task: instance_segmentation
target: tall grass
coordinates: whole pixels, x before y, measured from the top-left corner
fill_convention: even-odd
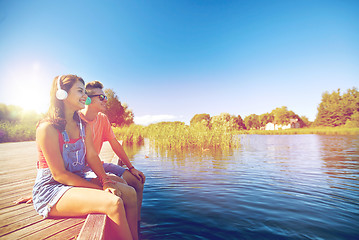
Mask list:
[[[239,139],[233,136],[232,132],[228,132],[211,130],[203,126],[190,126],[179,123],[163,123],[161,124],[154,124],[149,126],[144,129],[144,133],[145,137],[149,139],[151,144],[158,148],[174,149],[179,150],[190,148],[198,148],[202,149],[217,148],[225,149],[230,148],[234,148],[239,146]]]
[[[36,136],[36,123],[32,122],[16,122],[4,121],[0,121],[0,142],[11,142],[30,141],[35,140]]]
[[[145,127],[143,127],[139,125],[131,124],[133,125],[121,127],[117,127],[113,128],[113,130],[117,139],[123,141],[123,143],[128,144],[141,144],[144,142],[143,129]]]

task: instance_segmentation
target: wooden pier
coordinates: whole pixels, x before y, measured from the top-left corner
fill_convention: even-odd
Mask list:
[[[30,196],[36,176],[36,172],[37,150],[35,141],[30,142],[8,143],[0,143],[0,239],[37,239],[59,239],[63,240],[70,239],[77,239],[86,219],[85,217],[71,218],[43,219],[34,209],[33,205],[24,203],[16,205],[12,202],[23,196]],[[100,157],[104,162],[110,162],[114,155],[108,143],[104,143]],[[99,220],[98,216],[93,217]],[[89,218],[87,222],[92,222]],[[101,238],[92,238],[96,240]]]

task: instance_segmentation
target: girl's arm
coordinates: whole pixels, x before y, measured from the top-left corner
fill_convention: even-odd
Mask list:
[[[81,187],[84,187],[101,189],[101,187],[97,185],[87,181],[77,175],[70,172],[71,171],[66,170],[59,146],[59,142],[58,133],[56,129],[49,123],[44,122],[38,127],[36,131],[36,140],[43,153],[47,163],[53,176],[54,180],[65,185]]]

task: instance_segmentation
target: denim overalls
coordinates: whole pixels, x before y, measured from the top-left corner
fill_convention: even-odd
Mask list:
[[[68,189],[69,189],[73,186],[68,186],[60,183],[54,180],[51,172],[49,168],[43,168],[37,170],[37,175],[33,189],[33,201],[35,209],[39,214],[46,218],[51,209]],[[84,173],[84,169],[86,165],[85,157],[86,153],[86,150],[84,142],[85,133],[85,129],[82,124],[80,118],[79,128],[80,126],[80,137],[75,143],[71,143],[68,135],[65,130],[61,133],[63,137],[64,141],[62,155],[65,167],[69,171],[83,178],[85,177]]]

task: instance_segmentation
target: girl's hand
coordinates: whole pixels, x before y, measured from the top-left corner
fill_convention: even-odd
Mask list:
[[[121,193],[117,185],[114,181],[111,180],[111,181],[106,182],[103,186],[103,190],[113,194],[119,197],[121,197],[122,194]]]

